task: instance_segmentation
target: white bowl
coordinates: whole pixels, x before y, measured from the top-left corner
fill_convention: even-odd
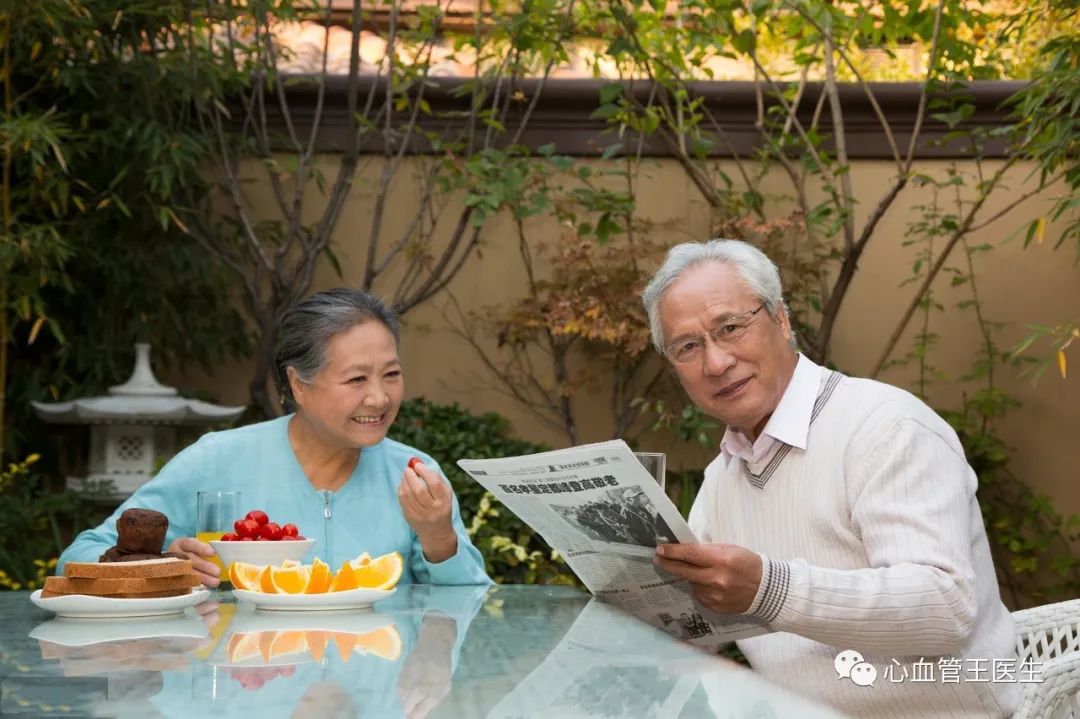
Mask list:
[[[315,543],[311,538],[297,541],[224,541],[217,540],[209,542],[227,569],[234,561],[258,565],[279,565],[286,560],[301,560],[309,551]]]

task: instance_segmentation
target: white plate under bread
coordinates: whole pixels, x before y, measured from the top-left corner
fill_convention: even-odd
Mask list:
[[[30,597],[31,601],[39,607],[63,617],[86,618],[110,618],[163,615],[183,612],[187,607],[196,606],[210,597],[210,592],[204,588],[180,596],[140,599],[142,598],[115,598],[79,595],[67,595],[43,599],[41,590],[36,590]]]

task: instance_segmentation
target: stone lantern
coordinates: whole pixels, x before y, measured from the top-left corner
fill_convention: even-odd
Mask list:
[[[107,395],[54,403],[32,402],[38,416],[48,423],[90,424],[90,445],[89,472],[86,478],[68,478],[68,486],[75,489],[85,482],[112,481],[117,496],[128,496],[150,479],[158,462],[172,457],[177,452],[177,427],[233,423],[246,408],[221,406],[179,396],[176,389],[159,383],[151,369],[149,344],[137,342],[135,367],[132,376],[124,384],[111,387]]]

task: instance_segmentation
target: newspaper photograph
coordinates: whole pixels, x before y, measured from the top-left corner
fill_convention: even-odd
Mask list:
[[[656,546],[665,543],[697,543],[691,529],[651,474],[640,464],[622,439],[512,458],[459,460],[458,465],[562,554],[573,571],[595,597],[670,634],[714,653],[730,641],[767,632],[760,623],[744,617],[712,614],[695,606],[689,583],[660,571],[653,564]]]

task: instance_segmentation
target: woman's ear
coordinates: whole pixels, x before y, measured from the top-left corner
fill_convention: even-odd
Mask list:
[[[299,378],[298,374],[294,368],[290,366],[286,368],[286,372],[294,403],[300,407],[303,403],[303,396],[306,386],[304,382]]]

